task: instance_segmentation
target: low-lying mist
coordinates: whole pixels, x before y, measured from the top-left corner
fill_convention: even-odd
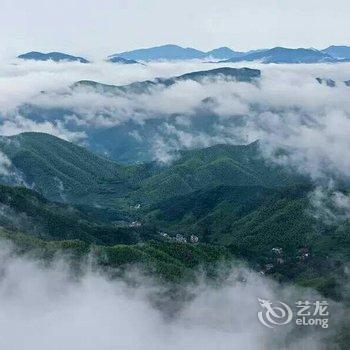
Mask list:
[[[18,256],[7,242],[0,241],[1,274],[0,279],[0,349],[13,350],[24,348],[29,350],[60,349],[84,350],[136,349],[241,349],[319,349],[327,348],[325,339],[335,334],[337,323],[342,317],[339,305],[332,303],[330,307],[330,325],[328,329],[307,327],[301,329],[292,324],[269,329],[258,322],[257,314],[260,309],[258,298],[268,299],[275,302],[282,301],[293,304],[298,300],[324,300],[315,292],[287,286],[282,287],[270,280],[246,269],[233,269],[229,278],[219,286],[204,282],[183,286],[184,290],[192,297],[182,302],[180,310],[171,314],[167,312],[167,302],[170,310],[174,299],[166,295],[164,286],[137,274],[137,287],[120,279],[111,281],[103,273],[95,271],[87,265],[84,274],[78,278],[72,273],[64,258],[58,258],[51,266],[27,256]],[[157,298],[162,299],[162,310],[154,306]],[[135,277],[135,271],[130,274],[129,281]]]

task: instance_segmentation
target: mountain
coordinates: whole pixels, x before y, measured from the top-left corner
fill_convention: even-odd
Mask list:
[[[29,52],[25,54],[23,54],[18,56],[19,59],[29,60],[44,61],[50,61],[58,62],[65,61],[72,62],[89,63],[89,61],[84,58],[76,56],[69,55],[64,53],[56,52],[45,53],[37,52]]]
[[[252,268],[285,282],[292,282],[317,289],[321,293],[339,300],[344,297],[340,283],[344,269],[350,258],[349,243],[350,221],[332,224],[318,222],[308,213],[309,193],[314,189],[307,180],[299,177],[282,167],[269,164],[260,157],[258,142],[237,146],[219,145],[203,149],[180,152],[175,162],[166,166],[148,164],[125,167],[97,156],[83,148],[49,135],[37,133],[26,133],[12,137],[2,137],[0,148],[34,189],[0,186],[0,235],[13,240],[26,248],[43,249],[45,256],[50,256],[60,249],[89,253],[97,251],[98,262],[108,268],[137,263],[143,264],[157,275],[176,280],[189,268],[211,261],[217,261],[228,253],[246,260]],[[188,243],[192,234],[199,238],[199,243]],[[56,203],[49,200],[55,198],[66,203]]]
[[[247,261],[255,267],[260,266],[261,274],[268,274],[276,278],[280,281],[293,281],[299,284],[317,289],[321,293],[337,299],[347,297],[341,291],[343,267],[350,259],[350,227],[349,222],[332,225],[323,225],[309,214],[309,202],[308,195],[313,188],[309,185],[298,185],[289,187],[267,188],[259,186],[220,186],[201,190],[185,195],[172,198],[159,203],[153,207],[153,211],[149,213],[149,220],[153,220],[163,231],[170,235],[180,231],[185,236],[195,235],[199,237],[199,241],[228,247],[231,252]],[[279,253],[273,250],[279,247]]]
[[[236,81],[247,82],[251,82],[255,79],[259,79],[261,75],[261,71],[256,69],[244,68],[237,68],[224,67],[205,71],[192,72],[173,78],[165,80],[166,81],[166,85],[173,81],[176,82],[184,80],[191,80],[199,82],[200,81],[207,78],[220,78],[231,79]]]
[[[84,212],[84,207],[75,207],[71,205],[52,202],[49,201],[37,192],[23,187],[13,187],[0,185],[0,227],[4,228],[10,231],[18,231],[34,237],[41,238],[47,240],[78,240],[89,243],[107,245],[136,243],[141,240],[145,240],[145,228],[129,227],[130,226],[121,227],[104,222],[100,220],[97,215],[91,215],[90,211]],[[114,220],[128,220],[128,217],[115,211],[111,217]],[[100,215],[104,214],[102,209],[101,209]]]
[[[132,177],[138,175],[132,173],[138,169],[133,169],[119,165],[113,162],[95,155],[84,148],[47,134],[39,133],[24,133],[19,135],[10,137],[0,137],[0,150],[7,155],[15,169],[20,173],[28,187],[35,189],[50,200],[68,202],[97,204],[101,203],[105,205],[110,202],[117,203],[119,198],[133,188]]]
[[[111,56],[107,58],[107,62],[123,64],[138,64],[139,62],[130,59],[126,59],[122,57],[116,56]]]
[[[325,85],[329,87],[334,87],[336,86],[336,82],[333,79],[319,78],[320,77],[316,78],[316,81],[321,85]]]
[[[210,58],[211,57],[215,59],[228,59],[241,56],[242,55],[244,55],[244,52],[233,51],[233,50],[227,47],[219,47],[221,48],[214,49],[210,51],[206,52],[205,51],[205,56]]]
[[[266,164],[260,156],[258,142],[245,146],[220,145],[198,150],[179,152],[177,161],[167,166],[159,166],[153,163],[130,166],[123,166],[98,156],[81,147],[47,134],[37,133],[24,133],[16,136],[0,138],[0,149],[11,160],[12,164],[22,176],[27,186],[39,192],[47,198],[56,201],[124,209],[133,204],[142,203],[146,205],[174,196],[183,195],[207,187],[223,185],[252,186],[258,185],[270,187],[287,185],[295,183],[296,178],[280,168]]]
[[[169,303],[176,310],[176,303],[174,299],[181,283],[195,282],[198,278],[197,271],[200,267],[202,279],[205,273],[211,279],[221,276],[225,276],[222,266],[225,262],[229,266],[241,266],[241,262],[234,258],[227,248],[215,245],[201,244],[187,244],[163,241],[151,241],[135,244],[119,244],[112,246],[95,245],[77,240],[46,240],[30,236],[24,233],[5,230],[0,228],[0,240],[12,241],[14,250],[17,254],[31,254],[47,263],[54,261],[57,256],[65,256],[65,263],[70,263],[70,267],[73,267],[75,273],[85,271],[87,261],[93,261],[95,267],[102,273],[108,273],[109,278],[123,277],[128,276],[128,282],[131,280],[130,268],[137,268],[137,271],[151,277],[163,286],[167,296],[171,299],[171,302],[164,302],[164,308],[169,312]],[[184,292],[183,297],[189,295]]]
[[[216,98],[212,98],[209,94],[199,102],[195,112],[201,118],[192,118],[190,125],[179,125],[177,114],[168,116],[163,114],[154,113],[142,123],[138,123],[133,117],[117,125],[104,128],[88,128],[83,130],[78,126],[71,125],[73,131],[84,131],[86,135],[86,144],[91,150],[116,161],[128,164],[138,162],[152,161],[155,157],[154,141],[158,136],[166,137],[169,142],[174,138],[175,143],[176,135],[165,135],[167,125],[176,125],[177,129],[195,136],[207,135],[211,137],[220,137],[220,132],[215,126],[219,121],[220,116],[215,112],[215,108],[218,103]],[[181,76],[142,81],[120,86],[105,84],[93,81],[79,81],[72,85],[69,93],[74,94],[80,90],[106,95],[110,97],[118,96],[127,99],[139,98],[134,94],[142,94],[153,93],[154,89],[164,90],[179,82],[188,81],[196,81],[194,88],[200,84],[214,81],[218,79],[228,81],[238,81],[256,84],[262,73],[257,69],[221,67],[221,68],[187,73]],[[32,120],[42,121],[50,119],[55,120],[61,120],[64,116],[75,114],[79,115],[79,111],[60,107],[50,108],[42,108],[37,105],[26,104],[20,107],[20,114]],[[220,125],[232,124],[232,119],[220,120]],[[108,115],[109,111],[102,111]],[[238,121],[239,117],[234,119]]]
[[[306,63],[341,62],[350,59],[350,47],[344,46],[331,46],[323,50],[300,48],[295,49],[280,47],[276,47],[271,49],[253,50],[246,52],[235,51],[227,47],[221,47],[206,52],[192,48],[186,48],[176,45],[169,45],[160,46],[123,52],[112,55],[108,58],[123,58],[128,60],[141,61],[164,60],[210,59],[223,60],[227,62],[254,61],[261,61],[265,63]]]
[[[343,270],[349,259],[349,237],[350,227],[348,223],[329,227],[320,232],[321,227],[307,213],[307,195],[310,187],[304,186],[285,188],[268,189],[257,186],[247,187],[217,187],[200,191],[159,203],[148,215],[148,220],[153,220],[153,225],[143,230],[135,228],[120,228],[92,221],[74,207],[49,202],[30,190],[0,186],[0,204],[2,208],[0,215],[0,238],[14,241],[18,252],[28,252],[44,259],[54,259],[58,252],[73,258],[74,267],[82,259],[94,257],[96,264],[118,274],[133,265],[145,272],[168,282],[177,282],[186,278],[190,281],[195,281],[196,267],[200,266],[214,278],[218,266],[223,273],[224,263],[228,263],[229,271],[231,261],[237,266],[237,258],[244,259],[251,268],[276,279],[281,282],[294,283],[315,289],[323,295],[338,300],[348,299],[348,295],[342,292],[342,286],[346,281]],[[183,238],[195,234],[200,239],[199,243],[184,243]],[[175,232],[181,232],[181,243],[175,236]],[[9,218],[12,214],[14,223],[12,227]],[[133,244],[137,239],[145,240],[141,243]],[[113,245],[121,240],[127,244]]]
[[[338,59],[346,59],[346,60],[350,59],[350,47],[348,46],[331,46],[323,50],[322,51],[322,52],[331,56]]]
[[[160,46],[118,53],[109,57],[119,57],[131,60],[141,61],[164,60],[176,60],[199,59],[204,59],[208,58],[215,59],[226,59],[239,56],[244,53],[234,51],[227,47],[223,47],[219,48],[206,52],[202,51],[192,48],[186,48],[176,45],[169,44]]]
[[[162,278],[169,282],[181,280],[185,278],[195,279],[194,266],[200,266],[206,269],[216,263],[232,260],[232,256],[225,247],[211,246],[205,244],[187,245],[165,240],[153,226],[133,227],[122,225],[112,222],[101,222],[75,206],[51,202],[32,190],[21,187],[0,186],[0,241],[7,240],[14,242],[18,253],[26,252],[46,260],[50,260],[63,253],[67,262],[72,258],[71,262],[77,267],[77,263],[86,263],[86,258],[94,258],[94,262],[102,268],[117,268],[119,273],[121,268],[126,269],[131,266],[135,265],[144,272],[152,275],[156,278]],[[80,267],[84,270],[84,264]]]
[[[207,187],[189,194],[173,197],[156,204],[150,217],[157,220],[164,230],[169,233],[181,231],[186,235],[195,234],[202,240],[212,243],[218,243],[224,245],[239,245],[237,250],[253,253],[255,249],[268,251],[271,244],[281,247],[285,250],[296,251],[299,245],[308,245],[308,236],[303,233],[312,231],[312,226],[316,222],[305,213],[307,206],[307,195],[312,186],[306,185],[275,187],[266,187],[258,185],[241,185],[237,182],[237,185],[222,185],[214,187]],[[286,223],[282,227],[279,226],[280,219]],[[258,254],[255,259],[260,259]]]
[[[209,188],[222,185],[231,186],[259,186],[270,187],[287,186],[298,182],[299,178],[279,167],[267,164],[261,156],[258,142],[247,145],[218,145],[202,149],[186,151],[181,151],[179,155],[179,159],[169,166],[164,168],[156,174],[143,180],[140,184],[140,188],[129,196],[142,202],[151,203],[194,192],[203,188]]]
[[[112,55],[113,56],[121,57],[126,59],[140,61],[163,60],[175,60],[198,59],[203,58],[204,56],[203,52],[192,48],[185,48],[175,45],[171,45],[169,44],[160,46],[124,52]]]
[[[279,47],[263,50],[254,50],[247,52],[243,52],[235,51],[227,47],[221,47],[206,52],[192,48],[186,48],[176,45],[169,44],[160,46],[134,50],[113,54],[106,59],[108,62],[124,64],[135,64],[139,61],[166,60],[210,59],[221,60],[225,60],[228,62],[251,61],[261,61],[265,63],[308,63],[331,62],[345,61],[350,59],[350,47],[346,46],[332,46],[320,51],[313,49],[307,49],[303,48],[293,49]],[[58,52],[43,53],[41,52],[29,52],[18,56],[18,58],[26,60],[46,61],[51,60],[56,62],[67,61],[71,62],[75,61],[83,63],[90,63],[87,59],[80,57]]]
[[[252,61],[259,61],[263,63],[312,63],[333,62],[337,62],[337,59],[329,55],[329,54],[312,49],[303,49],[305,48],[292,49],[280,47],[276,47],[271,49],[262,51],[254,52],[224,61],[222,62],[229,62]]]
[[[336,81],[332,79],[327,78],[323,78],[317,77],[316,80],[320,85],[325,85],[325,86],[334,88],[334,87],[343,85],[344,86],[350,87],[350,80],[346,81]]]
[[[237,68],[223,67],[215,69],[203,71],[198,71],[184,74],[180,76],[169,78],[157,78],[152,81],[150,80],[132,83],[127,85],[118,86],[105,84],[87,80],[79,81],[73,84],[72,88],[88,87],[102,93],[118,94],[121,93],[142,93],[147,92],[148,89],[157,85],[163,85],[168,87],[178,82],[189,80],[200,82],[205,79],[231,79],[237,81],[248,82],[252,82],[256,79],[260,78],[261,74],[261,70],[246,68]]]

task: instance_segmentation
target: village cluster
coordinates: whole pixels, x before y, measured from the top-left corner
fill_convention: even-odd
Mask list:
[[[265,264],[264,269],[260,271],[260,274],[264,275],[265,274],[271,272],[275,269],[276,266],[285,264],[286,260],[286,258],[283,249],[279,247],[275,247],[271,249],[272,256],[269,263]],[[296,259],[301,262],[305,262],[309,260],[310,256],[310,251],[308,247],[301,247],[300,249],[299,247],[297,254]]]

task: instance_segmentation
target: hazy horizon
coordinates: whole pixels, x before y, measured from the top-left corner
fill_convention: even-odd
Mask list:
[[[59,5],[53,1],[33,0],[29,2],[22,0],[3,0],[0,20],[3,25],[0,37],[2,44],[0,52],[1,56],[13,56],[29,51],[61,51],[96,58],[119,52],[171,43],[186,47],[193,47],[204,51],[223,46],[228,46],[234,50],[243,51],[279,46],[292,47],[311,47],[322,49],[331,45],[346,45],[348,40],[347,33],[347,15],[350,5],[346,0],[335,0],[331,9],[328,4],[313,0],[307,2],[286,0],[282,3],[274,0],[266,0],[263,7],[258,0],[238,1],[222,0],[214,4],[208,0],[179,1],[175,3],[167,3],[156,0],[147,1],[147,5],[135,0],[125,2],[118,0],[107,0],[103,2],[95,0],[78,0],[73,3],[67,0],[62,0]]]

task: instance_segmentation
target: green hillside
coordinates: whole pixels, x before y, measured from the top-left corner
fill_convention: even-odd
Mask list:
[[[50,202],[36,192],[22,187],[12,187],[0,185],[0,226],[5,228],[11,232],[22,232],[31,236],[40,238],[46,240],[69,240],[76,239],[91,244],[110,245],[123,243],[128,244],[135,243],[149,239],[154,231],[146,227],[136,228],[105,222],[99,218],[104,216],[101,208],[99,213],[97,208],[94,212],[82,207],[78,208],[70,205]],[[112,212],[109,216],[109,220],[131,222],[131,219],[118,212]]]
[[[68,261],[76,268],[77,264],[85,264],[87,256],[90,255],[90,261],[100,269],[105,271],[106,269],[116,277],[121,275],[130,268],[138,268],[140,272],[167,283],[172,283],[172,290],[174,287],[173,283],[186,282],[195,282],[197,272],[205,273],[209,278],[225,271],[221,268],[223,264],[234,265],[242,264],[224,247],[201,244],[194,245],[188,244],[148,241],[150,242],[129,245],[101,246],[92,245],[78,240],[47,241],[18,232],[12,233],[7,230],[0,229],[0,240],[9,240],[15,244],[15,250],[20,254],[30,254],[38,258],[52,261],[59,253],[65,255]],[[82,270],[87,266],[81,265]]]
[[[150,213],[151,220],[155,219],[176,231],[182,227],[199,232],[207,231],[212,228],[215,235],[222,242],[225,240],[230,242],[228,235],[228,228],[235,222],[250,214],[261,207],[266,207],[271,203],[275,203],[280,199],[286,198],[290,189],[286,187],[280,188],[269,188],[253,185],[255,186],[219,186],[208,189],[200,190],[194,192],[186,195],[175,197],[160,202],[152,206]],[[309,187],[305,188],[301,187],[297,189],[305,196]]]
[[[12,137],[1,137],[0,142],[0,150],[10,158],[14,167],[21,172],[27,184],[51,200],[70,202],[97,204],[102,202],[105,206],[111,201],[115,201],[133,189],[133,182],[138,180],[137,168],[124,167],[94,154],[84,148],[50,135],[41,133],[25,133]]]
[[[199,189],[221,185],[245,186],[258,185],[269,187],[288,185],[297,182],[296,177],[281,169],[266,163],[260,156],[258,142],[245,146],[220,145],[198,150],[180,152],[177,161],[168,166],[158,166],[152,163],[143,165],[123,166],[98,156],[81,147],[47,134],[37,133],[24,133],[13,137],[4,137],[0,139],[0,150],[10,158],[14,166],[23,176],[27,184],[50,200],[120,208],[127,207],[129,202],[149,204],[168,198],[189,193]]]
[[[350,262],[350,224],[319,226],[316,231],[316,221],[306,213],[308,187],[297,187],[278,189],[268,189],[260,187],[221,187],[162,202],[143,218],[144,224],[140,227],[121,227],[112,223],[100,221],[98,216],[71,206],[49,202],[37,194],[27,189],[2,186],[0,193],[0,203],[1,207],[0,226],[4,228],[7,238],[24,247],[26,251],[41,249],[43,255],[53,256],[58,250],[72,250],[76,253],[85,255],[92,251],[97,255],[99,265],[107,267],[126,268],[131,265],[136,265],[147,273],[173,281],[184,278],[191,280],[194,276],[194,271],[188,271],[206,264],[208,271],[224,258],[227,263],[238,259],[247,261],[251,268],[269,275],[282,282],[291,282],[314,288],[326,296],[341,300],[348,300],[343,288],[348,278],[344,273],[344,267]],[[199,244],[176,242],[175,236],[180,233],[189,240],[191,233],[199,236]],[[273,248],[282,249],[280,254],[273,253]],[[308,254],[307,258],[302,254],[305,249]],[[167,237],[162,236],[160,232],[167,232]]]
[[[200,189],[204,189],[221,185],[238,186],[263,186],[267,187],[286,186],[303,180],[287,171],[266,162],[261,156],[259,150],[259,144],[256,142],[246,146],[219,145],[203,149],[181,152],[178,160],[174,162],[171,166],[164,168],[155,175],[144,180],[141,184],[140,190],[132,195],[141,198],[147,202],[153,202],[162,200],[189,193]]]
[[[317,289],[322,293],[335,298],[345,298],[344,291],[340,286],[348,279],[344,274],[344,266],[350,262],[350,225],[349,221],[339,224],[326,224],[319,222],[309,214],[309,202],[308,195],[313,188],[309,185],[297,185],[289,187],[269,188],[258,186],[219,186],[211,189],[203,190],[165,200],[155,204],[147,215],[148,220],[156,225],[164,232],[171,236],[179,233],[188,238],[192,235],[198,236],[201,242],[228,247],[232,254],[250,263],[252,267],[285,282],[292,281]],[[274,248],[281,249],[282,253],[277,255],[272,252]],[[303,256],[303,251],[307,251],[307,257]]]
[[[254,269],[273,276],[282,281],[291,281],[315,288],[324,294],[337,298],[344,298],[339,282],[346,280],[343,269],[350,260],[350,221],[335,225],[318,222],[308,213],[309,193],[313,188],[307,180],[294,175],[285,169],[271,165],[260,157],[258,142],[246,146],[218,145],[204,149],[181,152],[174,163],[164,166],[153,164],[122,166],[93,154],[83,148],[49,135],[33,133],[26,133],[14,137],[2,138],[0,150],[8,155],[15,167],[36,192],[28,189],[4,186],[0,186],[0,204],[2,211],[0,226],[4,227],[12,235],[18,232],[47,241],[78,240],[89,246],[104,247],[104,255],[111,251],[111,260],[116,249],[127,262],[135,260],[146,263],[138,249],[126,247],[110,248],[117,244],[134,244],[152,241],[166,245],[168,250],[188,249],[195,250],[203,244],[211,249],[226,249],[231,254],[247,261]],[[189,242],[191,234],[197,236],[200,244],[179,243],[178,235]],[[280,248],[283,252],[278,256],[272,254],[273,248]],[[156,252],[161,262],[165,253]],[[192,253],[186,253],[189,258]]]

